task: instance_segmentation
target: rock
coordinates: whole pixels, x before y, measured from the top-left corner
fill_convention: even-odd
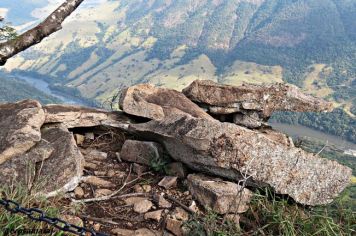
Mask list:
[[[78,186],[78,187],[75,188],[74,193],[76,198],[83,198],[85,193],[84,192],[83,188],[82,188]]]
[[[108,188],[114,187],[115,185],[111,182],[95,176],[87,176],[89,177],[85,177],[83,180],[84,183],[90,184],[94,186]]]
[[[134,163],[133,166],[133,172],[137,174],[139,176],[140,176],[144,173],[148,171],[149,168],[146,166],[140,165],[136,163]]]
[[[160,144],[153,142],[147,142],[132,140],[126,140],[122,148],[120,155],[121,159],[130,162],[132,162],[149,166],[150,164],[151,166],[152,161],[159,160],[163,155],[163,150]]]
[[[89,162],[85,162],[84,164],[84,168],[86,169],[90,169],[93,170],[97,169],[98,165],[94,163]]]
[[[50,143],[44,140],[42,140],[27,152],[27,153],[13,157],[0,165],[0,184],[9,186],[16,183],[23,187],[30,189],[34,186],[35,182],[36,172],[36,168],[44,161],[50,157],[54,149]]]
[[[99,151],[95,149],[88,149],[84,151],[85,159],[87,160],[94,161],[92,160],[97,161],[103,161],[107,160],[108,155],[107,154],[107,153]]]
[[[114,235],[119,236],[135,236],[135,231],[133,230],[124,229],[118,228],[116,228],[111,231]]]
[[[162,214],[163,210],[156,210],[158,211],[147,212],[144,216],[144,217],[146,220],[149,219],[156,220],[154,221],[160,222],[160,221],[162,218]]]
[[[85,134],[85,139],[91,140],[95,140],[95,136],[93,132],[88,132],[86,133]]]
[[[45,123],[59,123],[63,124],[67,128],[91,127],[103,125],[104,126],[108,126],[120,128],[125,129],[130,122],[129,118],[122,113],[118,112],[108,112],[104,110],[90,108],[70,105],[48,105],[44,106],[45,116]]]
[[[94,194],[97,199],[99,197],[111,195],[113,192],[112,190],[106,189],[96,189]]]
[[[218,115],[224,115],[236,113],[240,111],[239,105],[236,106],[238,107],[222,107],[214,106],[210,106],[208,110],[211,114]]]
[[[148,199],[141,197],[129,197],[131,198],[124,199],[125,204],[129,206],[133,205],[138,202],[140,202]]]
[[[180,207],[176,207],[171,215],[173,218],[184,222],[189,220],[189,216],[188,212],[187,212],[183,209]]]
[[[136,185],[135,184],[133,188],[135,193],[143,193],[144,191],[141,185],[137,184]]]
[[[157,184],[160,186],[166,189],[170,189],[177,186],[177,177],[173,176],[166,176]]]
[[[183,164],[184,163],[178,162],[174,162],[172,163],[168,163],[170,164],[166,165],[166,173],[172,176],[175,176],[179,178],[184,179],[187,175],[187,170]]]
[[[84,159],[75,142],[73,135],[65,128],[61,126],[53,126],[49,125],[47,126],[43,126],[41,130],[42,135],[42,139],[50,143],[53,149],[53,151],[48,159],[45,160],[41,165],[40,171],[37,173],[38,179],[44,186],[42,192],[46,197],[51,197],[56,195],[74,190],[78,185],[82,177],[84,166]]]
[[[143,191],[147,193],[151,191],[152,189],[153,188],[149,185],[143,185],[142,187]]]
[[[220,214],[233,213],[242,213],[247,211],[249,207],[248,205],[250,201],[252,196],[252,192],[247,189],[241,189],[243,188],[235,183],[226,181],[216,178],[212,178],[202,175],[198,175],[192,174],[188,176],[188,186],[191,193],[196,200],[203,206],[211,209],[215,212]]]
[[[159,236],[163,235],[158,232],[150,230],[146,228],[143,228],[135,230],[130,230],[118,228],[116,228],[111,231],[114,235],[119,236]]]
[[[180,116],[175,115],[160,121],[152,121],[142,124],[130,124],[130,130],[141,137],[161,143],[173,159],[184,163],[192,169],[218,176],[235,180],[241,179],[241,173],[252,177],[247,181],[247,185],[260,186],[271,186],[279,194],[287,194],[299,203],[309,205],[318,205],[330,203],[349,183],[351,175],[351,169],[341,165],[335,161],[331,161],[306,152],[300,149],[286,146],[270,139],[263,134],[233,124],[203,119],[198,119],[188,115]]]
[[[165,196],[160,195],[158,199],[158,203],[159,207],[164,208],[171,208],[172,206],[172,204],[163,197]]]
[[[141,228],[141,229],[136,230],[134,236],[160,236],[162,235],[158,232],[149,230],[150,229],[145,228]]]
[[[190,205],[189,208],[191,210],[196,213],[200,212],[199,211],[199,209],[195,201],[193,200]]]
[[[76,216],[70,215],[61,215],[61,217],[60,218],[65,221],[69,223],[80,227],[84,227],[84,223],[82,219]]]
[[[151,208],[152,208],[153,204],[152,202],[146,199],[145,200],[139,201],[134,203],[134,210],[136,213],[140,213],[140,214],[148,212]]]
[[[240,113],[234,114],[233,117],[233,121],[235,124],[243,126],[252,129],[261,127],[263,123],[260,118],[259,115],[256,111],[247,111],[249,112],[244,112],[244,114]]]
[[[192,102],[181,93],[175,90],[163,88],[159,88],[149,84],[139,84],[126,89],[122,91],[119,103],[120,107],[124,112],[128,114],[150,119],[157,120],[163,119],[166,115],[175,114],[184,114],[186,113],[196,117],[208,119],[213,119],[198,106]]]
[[[244,84],[240,86],[234,86],[218,84],[212,81],[206,80],[196,80],[186,88],[182,92],[190,99],[195,102],[212,106],[231,108],[239,108],[240,110],[252,110],[259,111],[261,119],[265,120],[269,118],[273,112],[278,111],[313,112],[317,112],[332,111],[332,103],[326,101],[303,93],[298,87],[288,84],[274,84],[264,85]],[[221,114],[226,114],[226,112],[222,112]]]
[[[94,171],[94,175],[97,176],[106,176],[107,172],[105,171]]]
[[[74,134],[74,137],[77,145],[82,145],[83,144],[85,140],[85,136],[78,134]]]
[[[183,231],[182,229],[183,223],[182,221],[170,218],[167,218],[166,223],[166,229],[171,232],[176,236],[183,236]]]
[[[21,155],[29,150],[41,140],[41,134],[40,129],[43,124],[45,119],[45,115],[41,105],[39,102],[32,100],[26,100],[15,103],[10,103],[0,104],[0,165],[13,157]]]

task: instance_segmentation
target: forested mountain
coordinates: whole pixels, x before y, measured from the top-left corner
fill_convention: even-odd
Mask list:
[[[285,82],[294,83],[310,93],[324,97],[335,102],[351,119],[355,119],[356,93],[356,0],[155,0],[133,0],[111,1],[100,1],[90,7],[80,8],[65,24],[63,30],[53,35],[37,46],[8,61],[6,69],[11,72],[19,71],[41,75],[56,83],[56,87],[71,90],[76,89],[85,97],[102,101],[115,94],[118,88],[135,83],[150,82],[158,85],[180,89],[186,86],[195,79],[209,79],[229,84],[239,84],[245,81],[256,83]]]

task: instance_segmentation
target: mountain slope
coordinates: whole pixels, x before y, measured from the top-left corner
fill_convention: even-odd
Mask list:
[[[356,3],[352,0],[176,0],[124,0],[122,1],[109,1],[90,8],[82,8],[66,22],[63,30],[47,39],[42,43],[8,62],[6,69],[13,71],[19,70],[44,75],[65,88],[76,88],[85,97],[102,101],[114,94],[119,87],[142,82],[149,82],[164,86],[181,89],[197,78],[208,79],[231,84],[238,84],[243,81],[264,82],[279,82],[284,81],[296,84],[308,91],[335,101],[336,106],[343,106],[350,115],[356,102],[352,100],[355,94],[356,60]],[[318,65],[323,65],[322,69],[318,71]]]

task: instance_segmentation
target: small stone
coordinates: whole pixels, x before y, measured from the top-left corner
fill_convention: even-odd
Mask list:
[[[158,203],[159,207],[164,208],[171,208],[172,206],[172,204],[163,197],[165,196],[160,195],[158,201]]]
[[[189,213],[185,211],[185,210],[180,207],[176,207],[172,214],[172,217],[175,219],[179,220],[184,221],[184,222],[189,220]]]
[[[137,230],[133,233],[135,233],[134,236],[157,236],[159,235],[157,232],[157,234],[154,232],[146,228],[142,228]]]
[[[113,191],[108,189],[96,189],[94,194],[96,198],[98,197],[107,196],[113,193]]]
[[[108,154],[104,152],[99,151],[95,149],[89,149],[86,154],[85,157],[85,159],[89,160],[93,160],[102,161],[107,160]]]
[[[114,229],[110,232],[117,236],[135,236],[135,231],[133,230],[124,229],[118,228],[116,228]]]
[[[152,207],[153,205],[154,204],[150,201],[145,199],[145,200],[140,201],[135,203],[134,206],[134,210],[136,213],[140,213],[140,214],[148,212]]]
[[[82,145],[85,140],[85,136],[78,134],[74,134],[75,142],[76,140],[77,145]]]
[[[85,193],[84,192],[83,188],[79,187],[76,187],[74,191],[75,197],[79,198],[83,198]]]
[[[97,176],[106,176],[107,172],[106,174],[106,171],[94,171],[94,175]]]
[[[90,132],[86,133],[85,134],[85,138],[90,140],[94,140],[95,138],[94,133]]]
[[[91,169],[92,170],[97,169],[98,165],[97,167],[97,164],[89,162],[85,162],[84,164],[84,168],[87,169]]]
[[[143,185],[142,187],[143,191],[147,193],[151,191],[152,189],[153,188],[149,185]]]
[[[179,178],[184,179],[187,175],[187,170],[183,164],[184,163],[178,162],[174,162],[172,163],[171,163],[166,166],[166,170],[167,174],[172,175],[170,176],[175,176]]]
[[[143,193],[144,191],[142,187],[140,185],[136,184],[133,188],[136,193]]]
[[[107,173],[108,178],[109,177],[112,177],[116,175],[116,172],[113,170],[109,170]]]
[[[124,199],[125,204],[129,206],[133,205],[138,202],[145,200],[147,200],[146,198],[140,197],[129,197],[131,198]]]
[[[83,182],[99,187],[110,188],[115,186],[112,182],[105,180],[95,176],[89,176],[85,178]]]
[[[167,176],[163,178],[158,184],[160,186],[166,189],[170,189],[177,186],[177,177],[169,176]]]
[[[173,233],[176,236],[183,236],[183,233],[181,228],[183,224],[183,222],[175,219],[169,218],[168,218],[166,222],[166,229]]]
[[[161,158],[163,154],[163,149],[160,145],[160,144],[153,142],[147,142],[132,140],[126,140],[124,144],[120,153],[120,155],[121,159],[126,161],[145,165],[149,166],[153,160],[157,160]]]
[[[193,212],[197,213],[199,210],[199,209],[195,201],[193,200],[189,207],[189,210],[190,208]]]
[[[148,220],[146,219],[151,219],[156,221],[159,222],[162,218],[162,214],[163,210],[156,210],[158,211],[147,212],[144,216],[145,219]]]
[[[93,229],[96,231],[100,231],[101,225],[98,223],[97,223],[93,225]]]
[[[140,165],[136,163],[133,164],[133,169],[134,173],[135,173],[139,176],[140,176],[144,173],[148,171],[148,167],[146,166]]]
[[[60,218],[65,221],[69,223],[77,226],[82,227],[84,226],[84,224],[81,218],[77,217],[78,216],[68,215],[61,215],[61,217]]]

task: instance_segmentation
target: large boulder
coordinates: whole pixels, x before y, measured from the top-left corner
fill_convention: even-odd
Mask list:
[[[149,84],[140,84],[125,89],[122,91],[119,102],[119,106],[125,113],[136,116],[156,120],[162,120],[165,116],[173,114],[189,114],[196,118],[214,119],[206,113],[202,109],[187,98],[181,93],[175,90],[163,88],[159,88]]]
[[[43,185],[41,192],[48,197],[74,190],[81,180],[83,174],[84,164],[84,158],[76,144],[73,135],[64,127],[60,125],[58,126],[50,125],[42,128],[42,139],[50,143],[53,148],[53,152],[51,153],[50,157],[41,163],[41,167],[37,173],[38,178],[38,182],[42,183]]]
[[[32,100],[26,100],[15,103],[0,104],[0,164],[14,157],[24,153],[30,149],[41,140],[41,136],[40,129],[43,124],[45,119],[45,115],[41,105],[39,102]]]
[[[276,111],[314,112],[332,111],[332,103],[327,102],[324,100],[305,94],[301,91],[296,86],[288,84],[274,84],[264,85],[244,84],[240,86],[233,86],[220,84],[207,80],[196,80],[186,88],[183,91],[184,95],[193,101],[207,107],[212,114],[224,114],[240,112],[241,114],[245,114],[245,112],[258,111],[261,119],[266,120]],[[238,120],[239,116],[234,119]]]
[[[103,125],[108,126],[120,128],[125,128],[130,121],[128,117],[123,114],[119,112],[110,112],[103,110],[84,107],[71,105],[62,105],[57,104],[51,105],[44,106],[45,116],[45,124],[51,124],[60,123],[67,128],[90,127]]]
[[[174,115],[159,121],[151,121],[147,123],[130,125],[130,130],[148,139],[162,143],[173,158],[184,163],[193,169],[211,174],[236,180],[240,180],[242,176],[250,176],[248,184],[260,186],[270,185],[278,194],[287,194],[300,203],[308,205],[317,205],[330,203],[349,183],[351,175],[351,169],[341,165],[335,161],[331,161],[306,152],[300,149],[281,144],[263,134],[229,123],[223,123],[214,120],[200,119],[187,115]]]

